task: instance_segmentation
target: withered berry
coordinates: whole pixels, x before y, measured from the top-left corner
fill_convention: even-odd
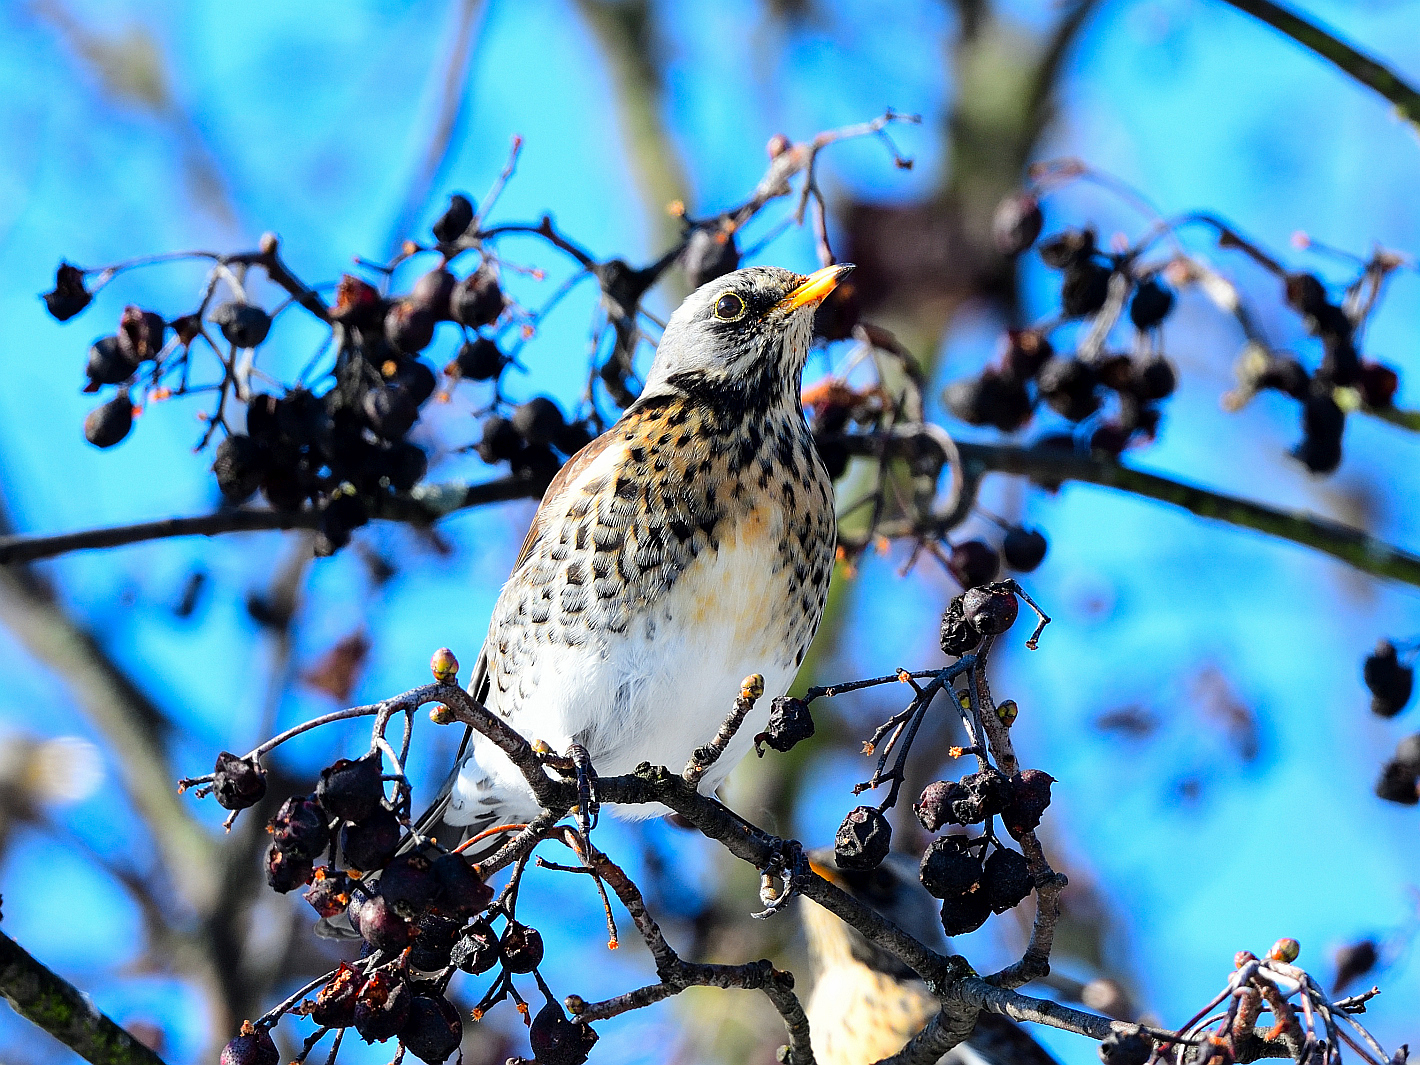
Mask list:
[[[350,882],[344,873],[324,866],[315,869],[310,888],[302,895],[321,917],[330,918],[347,910],[350,902]]]
[[[407,963],[411,968],[427,972],[441,971],[449,965],[453,948],[462,926],[461,919],[443,916],[432,911],[426,911],[414,919],[412,927],[412,944]]]
[[[514,973],[531,973],[542,961],[544,954],[544,946],[542,936],[536,929],[515,921],[510,921],[500,940],[500,949],[504,965],[507,970]]]
[[[996,577],[1000,567],[1000,558],[995,548],[981,540],[968,540],[952,546],[948,564],[953,575],[966,590],[988,583]]]
[[[458,1049],[462,1039],[462,1022],[457,1009],[443,996],[420,996],[414,997],[410,1005],[408,1018],[398,1032],[400,1041],[408,1052],[430,1065],[441,1065]]]
[[[1021,853],[1006,847],[998,847],[987,859],[984,866],[983,889],[994,913],[1001,914],[1016,906],[1032,892],[1033,882],[1027,867],[1027,860]]]
[[[463,918],[469,917],[483,910],[492,899],[492,889],[482,880],[469,861],[459,854],[444,854],[435,859],[431,867],[431,873],[438,888],[436,903],[441,912]]]
[[[530,444],[551,444],[565,425],[565,420],[559,406],[547,396],[537,396],[515,408],[511,420],[512,426],[519,435]]]
[[[250,498],[260,485],[266,470],[263,449],[247,434],[233,433],[224,439],[217,447],[212,468],[223,496],[227,502],[235,504],[243,502]]]
[[[99,448],[111,447],[122,441],[132,428],[133,405],[126,390],[120,392],[114,398],[91,411],[86,417],[84,423],[84,433],[88,442]]]
[[[586,421],[575,421],[567,424],[557,435],[553,441],[554,446],[568,456],[575,454],[592,441],[594,437],[591,429]]]
[[[1003,544],[1002,552],[1007,566],[1019,572],[1030,572],[1037,568],[1045,556],[1048,545],[1046,538],[1037,530],[1020,527],[1013,527],[1007,531]]]
[[[505,299],[495,274],[485,266],[456,283],[450,299],[450,312],[454,320],[470,328],[480,328],[496,321],[504,309]]]
[[[446,269],[440,267],[426,273],[419,278],[411,289],[409,301],[416,309],[424,311],[431,315],[435,321],[445,321],[450,319],[450,301],[457,279]]]
[[[385,866],[378,882],[378,892],[404,916],[410,916],[432,901],[438,886],[431,872],[431,861],[415,850],[396,857]]]
[[[1018,191],[1005,196],[995,209],[992,221],[992,235],[995,246],[1002,255],[1015,256],[1030,248],[1039,236],[1043,227],[1044,221],[1037,197],[1029,191]]]
[[[497,415],[491,415],[482,422],[482,440],[477,446],[478,454],[483,461],[490,464],[511,460],[521,449],[522,441],[518,432],[509,420]]]
[[[944,931],[949,936],[963,935],[973,931],[980,927],[991,914],[990,906],[984,891],[978,889],[964,894],[951,896],[944,899],[940,913]]]
[[[998,635],[1007,631],[1016,620],[1019,608],[1015,593],[1005,583],[992,583],[967,589],[962,595],[962,610],[965,621],[983,636]]]
[[[736,269],[739,264],[740,254],[733,234],[722,231],[719,227],[711,228],[701,227],[692,232],[682,259],[691,288],[695,289]]]
[[[1043,262],[1048,266],[1055,269],[1063,269],[1075,262],[1083,261],[1094,253],[1096,246],[1096,240],[1093,230],[1066,229],[1043,242],[1040,247],[1040,254]]]
[[[382,320],[385,303],[378,290],[364,281],[347,274],[342,276],[336,290],[336,299],[329,316],[334,320],[365,328],[376,325]]]
[[[995,770],[982,770],[963,777],[952,799],[951,808],[951,820],[962,825],[979,823],[989,816],[1002,812],[1012,800],[1012,789],[1008,780]]]
[[[449,205],[440,217],[436,220],[431,228],[435,239],[442,244],[451,244],[458,240],[467,230],[474,220],[475,209],[470,197],[456,193],[451,195]]]
[[[163,347],[167,326],[163,318],[154,312],[147,312],[136,306],[130,305],[123,310],[117,335],[120,349],[126,358],[135,366],[144,361],[155,359]]]
[[[1008,346],[1004,361],[1005,367],[1013,377],[1021,381],[1032,378],[1054,354],[1052,345],[1042,332],[1036,329],[1010,329],[1007,334]]]
[[[225,339],[238,348],[255,348],[266,340],[272,321],[270,315],[262,308],[251,304],[238,302],[224,302],[216,307],[209,316],[210,320],[218,325]]]
[[[919,866],[920,879],[925,889],[935,897],[944,899],[965,894],[979,888],[984,874],[981,858],[967,848],[965,836],[944,836],[933,840],[924,853]]]
[[[1101,1042],[1098,1048],[1098,1052],[1103,1065],[1146,1065],[1153,1053],[1153,1042],[1149,1037],[1141,1032],[1123,1033],[1111,1031]]]
[[[266,1030],[256,1028],[248,1022],[244,1022],[242,1033],[231,1040],[224,1046],[220,1058],[220,1065],[279,1065],[280,1057],[277,1047]]]
[[[531,480],[544,483],[549,482],[561,467],[561,462],[548,444],[530,444],[518,452],[511,461],[511,468],[513,473]]]
[[[266,794],[266,774],[256,759],[246,759],[223,750],[217,757],[214,770],[213,793],[218,803],[224,808],[230,810],[241,810],[254,805]]]
[[[417,406],[423,404],[433,393],[437,385],[437,377],[433,370],[424,362],[417,358],[407,357],[398,360],[395,366],[394,373],[387,378],[389,384],[403,389]]]
[[[311,1016],[315,1023],[323,1027],[338,1028],[346,1027],[353,1023],[356,1003],[363,977],[343,962],[338,971],[317,995]]]
[[[85,372],[91,386],[95,390],[101,385],[121,383],[129,378],[137,368],[122,352],[117,336],[110,335],[97,339],[89,350]]]
[[[361,821],[375,811],[384,797],[382,754],[377,749],[356,760],[340,759],[320,772],[314,796],[324,809],[333,816],[352,821]]]
[[[314,873],[311,858],[285,850],[279,844],[273,843],[267,848],[265,864],[267,881],[272,890],[281,893],[287,893],[311,882]]]
[[[1405,707],[1412,695],[1414,676],[1413,668],[1400,662],[1394,645],[1385,639],[1378,643],[1376,650],[1364,660],[1363,679],[1372,696],[1371,708],[1374,713],[1383,717],[1393,717]]]
[[[951,600],[943,616],[940,632],[941,647],[946,654],[956,657],[964,656],[974,650],[981,643],[981,634],[966,621],[963,611],[963,596],[959,595]]]
[[[846,444],[838,440],[816,440],[816,449],[820,459],[831,480],[836,481],[841,478],[848,466],[851,456]]]
[[[1066,266],[1062,281],[1060,300],[1062,310],[1066,317],[1073,318],[1088,316],[1100,310],[1108,299],[1111,272],[1109,268],[1091,259],[1086,259]]]
[[[960,790],[956,782],[950,781],[935,781],[926,787],[917,801],[913,806],[913,810],[919,821],[928,832],[935,832],[953,820],[951,802],[958,797]]]
[[[366,424],[377,434],[387,440],[399,440],[408,432],[418,418],[418,404],[407,390],[391,383],[370,388],[364,395],[361,408]]]
[[[1381,799],[1403,805],[1415,805],[1420,802],[1420,776],[1415,765],[1392,759],[1383,765],[1380,777],[1375,787],[1375,794]]]
[[[384,452],[381,467],[392,488],[401,492],[409,491],[423,479],[428,470],[428,458],[423,449],[414,444],[404,442],[391,447]]]
[[[1359,390],[1366,405],[1373,408],[1384,408],[1392,406],[1395,394],[1398,388],[1398,376],[1394,370],[1384,365],[1370,361],[1363,361],[1360,367]]]
[[[384,333],[387,340],[400,352],[413,353],[423,350],[432,340],[436,322],[435,314],[412,300],[398,300],[387,310],[384,322]]]
[[[1175,299],[1173,291],[1164,286],[1154,277],[1150,277],[1139,284],[1131,301],[1129,309],[1130,320],[1140,331],[1156,327],[1168,316],[1174,305]]]
[[[464,972],[475,975],[488,971],[500,960],[500,945],[497,936],[485,921],[479,920],[474,922],[455,944],[451,956],[452,962]]]
[[[456,371],[458,376],[470,380],[479,381],[492,379],[498,376],[504,365],[504,358],[497,344],[491,339],[478,335],[475,339],[465,342],[460,348],[454,360],[444,372],[452,374]]]
[[[368,523],[369,515],[365,500],[352,492],[346,491],[328,498],[320,510],[320,531],[327,547],[323,552],[317,543],[317,554],[327,555],[349,542],[351,531]]]
[[[558,1003],[550,1001],[533,1018],[529,1031],[530,1048],[538,1065],[582,1065],[587,1059],[591,1049],[598,1039],[597,1033],[588,1025],[569,1020]]]
[[[1012,836],[1019,839],[1027,832],[1032,831],[1039,825],[1041,817],[1051,802],[1050,788],[1055,779],[1043,771],[1028,768],[1010,777],[1011,792],[1010,800],[1001,812],[1003,822]]]
[[[401,978],[386,971],[376,971],[362,986],[357,998],[353,1023],[357,1031],[367,1043],[382,1042],[396,1035],[408,1019],[412,997],[407,985]]]
[[[1292,454],[1314,473],[1330,473],[1339,466],[1342,456],[1341,444],[1344,428],[1345,416],[1330,394],[1312,394],[1306,399],[1303,410],[1303,440],[1292,449]]]
[[[1072,422],[1079,422],[1099,409],[1100,402],[1095,390],[1097,380],[1094,371],[1079,358],[1056,358],[1050,360],[1043,366],[1037,378],[1041,395],[1052,409]]]
[[[66,262],[61,262],[57,270],[54,289],[43,296],[48,312],[59,321],[67,321],[85,309],[91,301],[92,297],[85,287],[83,273],[80,269]]]
[[[891,827],[886,817],[873,806],[859,806],[849,813],[838,828],[835,838],[835,859],[838,866],[845,869],[868,870],[880,865],[889,852],[891,840]]]
[[[761,743],[779,752],[787,752],[796,744],[813,736],[815,728],[809,705],[802,700],[784,696],[773,699],[767,729],[754,737],[756,753],[762,755]]]
[[[399,846],[402,830],[398,819],[394,812],[381,806],[359,822],[345,825],[340,832],[340,849],[345,861],[349,866],[361,871],[368,871],[381,868],[394,856]]]
[[[314,859],[324,852],[331,840],[327,820],[329,815],[310,797],[293,796],[285,801],[271,821],[268,830],[276,843],[284,850],[294,855]]]
[[[396,910],[395,906],[382,896],[377,895],[360,904],[352,915],[353,921],[362,938],[374,949],[393,953],[402,950],[409,943],[410,931],[408,923]]]
[[[1344,989],[1348,984],[1370,972],[1380,960],[1379,951],[1375,940],[1367,939],[1341,947],[1336,954],[1336,974],[1333,983],[1333,995]]]
[[[1162,355],[1157,355],[1141,362],[1134,366],[1130,389],[1137,398],[1145,402],[1155,402],[1166,398],[1174,392],[1177,382],[1176,373],[1170,361]]]
[[[988,368],[976,377],[955,382],[944,388],[943,399],[952,414],[970,425],[990,425],[1004,432],[1011,432],[1020,428],[1030,419],[1033,408],[1030,396],[1022,380],[1013,374]]]

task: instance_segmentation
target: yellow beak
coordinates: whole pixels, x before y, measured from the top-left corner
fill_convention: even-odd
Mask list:
[[[821,269],[810,275],[777,304],[777,310],[787,313],[805,306],[816,306],[823,301],[853,268],[853,264],[835,264]]]

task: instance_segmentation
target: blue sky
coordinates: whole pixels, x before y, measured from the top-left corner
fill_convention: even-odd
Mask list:
[[[1109,908],[1111,959],[1165,1024],[1183,1020],[1221,984],[1234,951],[1296,935],[1306,964],[1326,976],[1335,945],[1415,924],[1416,812],[1380,804],[1369,792],[1376,766],[1415,722],[1372,719],[1358,678],[1361,657],[1380,635],[1407,636],[1420,627],[1414,593],[1297,548],[1083,485],[1051,495],[996,479],[982,501],[1046,529],[1053,552],[1026,585],[1056,617],[1038,652],[1011,651],[995,685],[1022,705],[1017,749],[1058,778],[1049,842]],[[186,311],[201,276],[183,267],[134,273],[109,288],[85,317],[58,327],[36,301],[61,256],[89,265],[177,247],[245,247],[271,229],[302,276],[333,280],[357,253],[378,256],[427,136],[452,16],[443,4],[91,2],[68,8],[95,35],[141,26],[161,48],[178,119],[108,98],[52,24],[17,5],[0,10],[0,352],[10,386],[0,392],[0,486],[20,528],[53,531],[203,511],[216,499],[191,402],[152,407],[123,446],[99,453],[81,439],[83,351],[127,301]],[[1288,249],[1293,230],[1351,250],[1420,248],[1420,210],[1412,193],[1420,142],[1376,97],[1225,5],[1204,0],[1141,0],[1104,5],[1068,64],[1060,115],[1041,154],[1075,154],[1135,185],[1166,213],[1208,207],[1296,262],[1340,280],[1337,264]],[[844,144],[824,161],[829,189],[894,202],[930,192],[944,162],[942,67],[950,24],[935,4],[825,4],[828,14],[793,32],[769,29],[757,4],[663,5],[669,95],[663,114],[689,179],[692,211],[723,208],[758,179],[771,132],[801,137],[893,108],[923,113],[924,126],[897,134],[917,169],[898,172],[875,143]],[[469,76],[466,114],[438,188],[483,195],[518,133],[527,146],[497,215],[526,220],[546,211],[595,254],[650,257],[653,221],[627,162],[609,74],[573,5],[491,3]],[[286,550],[277,534],[144,545],[46,564],[64,600],[183,726],[178,763],[199,772],[217,749],[254,743],[272,650],[241,607]],[[1165,335],[1183,378],[1158,442],[1129,461],[1211,487],[1345,517],[1366,506],[1377,534],[1417,551],[1415,441],[1397,428],[1352,418],[1340,472],[1316,481],[1284,456],[1299,432],[1294,405],[1268,396],[1234,416],[1218,408],[1241,337],[1198,297],[1186,296]],[[421,682],[430,648],[447,643],[470,661],[530,510],[517,504],[458,515],[440,528],[458,551],[445,558],[400,529],[373,529],[368,541],[403,561],[400,577],[375,589],[352,552],[316,564],[301,617],[298,653],[311,656],[362,623],[376,649],[355,698],[372,699]],[[197,997],[172,981],[124,971],[136,955],[139,918],[110,881],[54,843],[26,834],[0,870],[6,930],[120,1016],[162,1019],[177,1063],[193,1060],[203,1037]],[[934,622],[951,590],[932,570],[898,581],[895,559],[867,560],[847,594],[862,641],[835,666],[845,676],[938,660]],[[0,628],[0,724],[44,734],[87,734],[64,685]],[[593,293],[580,289],[547,325],[507,391],[575,402]],[[1308,9],[1413,78],[1420,77],[1420,17],[1403,5],[1330,3]],[[1401,405],[1420,406],[1414,338],[1420,282],[1401,272],[1366,337],[1365,351],[1401,369]],[[1239,762],[1199,702],[1197,676],[1214,669],[1260,719],[1260,756]],[[1410,951],[1391,965],[1369,1017],[1383,1043],[1414,1040],[1420,964]],[[824,842],[852,800],[843,784],[861,769],[827,752],[794,826],[808,842]],[[660,1061],[675,1031],[675,1005],[606,1027],[599,1061]],[[1317,352],[1265,279],[1237,258],[1195,245],[1257,299],[1268,337],[1314,361]],[[647,975],[633,945],[603,968],[568,957],[546,973],[559,992],[612,993]],[[63,812],[75,832],[118,853],[138,837],[128,811],[107,792]],[[998,324],[967,313],[945,345],[938,383],[972,372],[992,354]],[[1084,188],[1047,203],[1051,225],[1095,219],[1104,231],[1138,231],[1136,215]],[[599,920],[590,898],[567,903],[555,881],[528,902],[568,945]],[[283,315],[263,356],[275,372],[294,373],[318,342],[314,329]],[[1157,738],[1137,746],[1092,727],[1103,710],[1145,705],[1163,722]],[[168,607],[194,564],[211,573],[211,595],[196,618],[180,622]],[[437,435],[457,444],[474,438],[473,393],[435,415]],[[223,210],[193,190],[190,160],[207,158],[226,181]],[[1031,314],[1051,309],[1054,277],[1036,262],[1024,265]],[[995,921],[960,944],[981,966],[1006,955]],[[790,233],[763,257],[790,267],[811,262],[809,237]],[[284,723],[327,708],[317,697],[293,689],[279,709]],[[1006,7],[1027,27],[1043,26],[1053,8],[1019,1]],[[1049,1042],[1069,1063],[1095,1060],[1085,1041],[1055,1037]],[[33,1034],[0,1018],[0,1050],[24,1047]],[[704,854],[669,836],[697,878],[711,875]],[[314,774],[329,749],[312,742],[291,755]],[[437,476],[478,475],[478,462],[449,456]],[[552,266],[553,255],[530,243],[521,258]],[[843,708],[858,729],[875,702]],[[1179,799],[1187,777],[1204,782],[1197,800]],[[618,827],[603,843],[638,842]]]

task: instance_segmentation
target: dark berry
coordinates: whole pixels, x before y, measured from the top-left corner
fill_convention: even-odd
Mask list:
[[[935,781],[926,786],[917,802],[913,804],[913,812],[925,829],[930,832],[936,832],[946,824],[952,823],[951,803],[959,794],[959,786],[954,781]]]
[[[349,879],[341,872],[323,866],[315,869],[310,888],[302,896],[322,918],[330,918],[346,911],[349,905],[351,887]]]
[[[75,316],[87,307],[93,297],[85,288],[82,271],[67,262],[61,262],[57,270],[54,288],[43,296],[48,312],[59,321],[66,321]]]
[[[1033,407],[1029,394],[1023,382],[1015,376],[988,368],[977,377],[959,381],[947,386],[943,393],[943,400],[953,415],[972,425],[990,425],[1004,432],[1011,432],[1020,428],[1030,419]]]
[[[451,954],[451,961],[464,972],[476,975],[487,971],[497,964],[501,956],[499,939],[485,921],[475,921],[456,943]]]
[[[520,476],[537,482],[546,483],[552,479],[561,467],[561,461],[547,444],[531,444],[519,451],[511,461],[512,472]]]
[[[482,422],[482,440],[477,446],[478,454],[483,461],[490,464],[511,460],[521,450],[522,440],[518,432],[509,420],[497,415],[491,415]]]
[[[815,727],[808,703],[800,699],[784,696],[773,700],[766,730],[754,737],[756,753],[762,755],[761,743],[779,752],[786,752],[799,742],[814,736]]]
[[[1103,307],[1108,298],[1111,275],[1111,269],[1101,264],[1089,259],[1070,264],[1063,274],[1060,299],[1063,313],[1070,318],[1084,317],[1095,313]]]
[[[504,358],[497,344],[490,338],[478,336],[461,346],[453,362],[445,369],[446,373],[474,381],[490,380],[498,376],[504,365]]]
[[[924,853],[920,863],[919,874],[923,887],[936,898],[944,899],[972,892],[980,887],[984,873],[981,859],[967,848],[965,836],[944,836],[933,840]]]
[[[451,316],[456,321],[470,328],[480,328],[496,321],[504,309],[505,299],[495,274],[485,266],[456,283],[450,299]]]
[[[130,304],[123,310],[117,335],[121,352],[135,366],[144,361],[155,359],[162,348],[167,327],[162,317],[153,312],[148,312]]]
[[[366,392],[362,401],[362,410],[366,424],[377,434],[387,440],[400,440],[412,427],[419,415],[418,404],[408,392],[397,385],[386,384],[373,387]]]
[[[814,316],[814,336],[831,342],[850,338],[858,323],[862,312],[861,302],[855,282],[851,278],[843,280],[819,305]]]
[[[84,423],[84,434],[89,443],[100,448],[112,447],[123,440],[132,428],[133,405],[126,391],[121,391],[114,398],[91,411],[86,417]]]
[[[1177,382],[1176,373],[1172,364],[1166,357],[1159,355],[1142,361],[1133,367],[1132,379],[1130,383],[1130,391],[1143,402],[1155,402],[1166,398],[1174,392]]]
[[[1383,765],[1381,775],[1375,787],[1375,793],[1380,799],[1404,805],[1415,805],[1420,802],[1420,791],[1416,788],[1420,780],[1420,776],[1415,765],[1392,759]]]
[[[695,229],[691,235],[682,259],[691,288],[695,289],[736,269],[739,264],[740,255],[733,235],[717,228],[701,228]]]
[[[1098,1052],[1103,1065],[1143,1065],[1150,1060],[1153,1053],[1153,1042],[1149,1037],[1140,1032],[1122,1033],[1113,1030],[1101,1042],[1098,1048]]]
[[[1053,355],[1053,347],[1041,331],[1033,329],[1010,329],[1007,334],[1009,344],[1004,361],[1005,369],[1019,382],[1033,377]]]
[[[365,501],[351,492],[343,492],[329,498],[321,509],[320,518],[320,531],[331,550],[323,553],[328,554],[349,542],[351,532],[367,523],[369,516]]]
[[[462,1039],[462,1022],[457,1009],[443,996],[422,996],[415,996],[410,1004],[408,1017],[398,1034],[401,1043],[409,1053],[430,1065],[442,1065],[458,1049]]]
[[[1307,316],[1316,317],[1328,303],[1326,290],[1320,280],[1313,275],[1304,273],[1294,273],[1284,276],[1284,294],[1286,303],[1299,313]]]
[[[519,435],[530,444],[551,444],[565,425],[565,420],[559,406],[548,397],[538,396],[518,406],[512,414],[511,423]]]
[[[972,773],[962,778],[952,799],[950,821],[963,825],[980,823],[990,816],[1002,812],[1012,799],[1012,790],[1009,781],[995,770],[985,770]]]
[[[1395,646],[1388,641],[1383,640],[1377,646],[1376,650],[1364,660],[1363,677],[1366,686],[1372,694],[1371,708],[1374,713],[1383,717],[1393,717],[1403,709],[1412,695],[1414,676],[1413,668],[1399,662]]]
[[[1089,448],[1092,453],[1117,458],[1128,445],[1131,437],[1131,431],[1117,422],[1110,421],[1098,425],[1090,435]]]
[[[357,997],[353,1023],[357,1031],[367,1043],[382,1042],[396,1035],[408,1019],[412,997],[407,985],[401,978],[386,971],[376,971],[362,986]]]
[[[820,459],[831,480],[836,481],[845,473],[851,459],[851,455],[846,444],[839,440],[829,440],[825,441],[815,440],[816,448]]]
[[[510,921],[500,940],[500,949],[504,965],[507,970],[514,973],[530,973],[543,961],[544,947],[542,936],[536,929],[515,921]]]
[[[415,308],[431,315],[435,321],[445,321],[450,319],[450,302],[457,279],[448,270],[441,267],[430,271],[421,276],[411,289],[409,301]]]
[[[569,1020],[558,1003],[550,1001],[533,1018],[529,1031],[529,1042],[537,1065],[583,1065],[599,1036],[587,1025]]]
[[[873,869],[880,865],[889,852],[891,839],[891,827],[886,817],[878,810],[869,806],[860,806],[851,811],[839,826],[835,838],[835,860],[839,867],[846,869],[866,870]]]
[[[409,943],[410,931],[408,923],[396,910],[394,904],[382,896],[377,895],[360,904],[353,915],[353,921],[362,938],[374,949],[394,953],[402,950]]]
[[[1016,906],[1030,894],[1033,888],[1033,881],[1028,870],[1027,860],[1021,853],[1006,847],[998,847],[987,859],[984,866],[983,889],[994,913],[1001,914]]]
[[[408,960],[410,967],[426,972],[439,972],[450,964],[452,950],[461,930],[462,922],[459,918],[447,917],[431,911],[426,911],[418,916],[412,923],[412,945]]]
[[[1072,422],[1079,422],[1099,409],[1100,402],[1095,390],[1097,378],[1090,366],[1076,358],[1052,358],[1042,368],[1037,378],[1041,396],[1051,408]]]
[[[1333,985],[1333,995],[1337,994],[1349,984],[1370,972],[1380,960],[1379,950],[1374,940],[1367,939],[1341,947],[1336,954],[1336,973]]]
[[[271,889],[280,893],[287,893],[311,882],[314,872],[311,859],[303,855],[285,850],[279,844],[273,843],[267,849],[265,863],[267,882]]]
[[[444,854],[435,859],[430,870],[437,886],[436,903],[441,912],[460,917],[468,917],[482,911],[492,899],[492,889],[485,884],[473,867],[463,856],[456,854]]]
[[[266,774],[256,759],[248,759],[223,751],[217,757],[214,770],[213,793],[218,803],[224,808],[230,810],[241,810],[256,804],[266,794]]]
[[[966,621],[963,612],[963,596],[953,598],[943,616],[940,633],[941,646],[945,653],[954,657],[960,657],[973,651],[981,642],[981,634]]]
[[[1027,769],[1010,777],[1011,792],[1009,801],[1001,813],[1003,822],[1012,836],[1018,839],[1039,825],[1041,817],[1051,802],[1050,788],[1055,779],[1041,770]]]
[[[388,384],[399,388],[407,393],[416,406],[422,406],[433,393],[437,385],[437,376],[427,364],[416,358],[405,358],[398,361],[392,374],[387,379]]]
[[[962,602],[963,617],[968,624],[983,636],[998,635],[1007,631],[1016,620],[1019,608],[1016,596],[1008,585],[1001,583],[993,583],[968,589],[963,595]]]
[[[1048,266],[1055,269],[1063,269],[1074,263],[1086,260],[1094,253],[1096,245],[1094,232],[1090,230],[1067,229],[1049,238],[1040,245],[1040,254],[1043,262]]]
[[[314,859],[325,851],[330,841],[327,813],[310,797],[293,796],[285,801],[271,821],[268,829],[275,843],[294,855]]]
[[[457,241],[467,230],[474,220],[475,208],[469,197],[457,193],[451,195],[449,205],[443,213],[432,225],[432,233],[440,244],[451,244]]]
[[[1298,360],[1289,357],[1270,359],[1266,367],[1256,380],[1256,388],[1276,390],[1300,400],[1304,399],[1310,394],[1311,382],[1310,375]]]
[[[380,876],[377,891],[403,916],[411,916],[432,901],[438,887],[431,871],[431,862],[423,855],[416,852],[409,852],[395,858],[385,866]]]
[[[376,750],[356,760],[340,759],[320,772],[315,793],[316,799],[330,815],[350,821],[360,821],[374,813],[384,797],[382,755]]]
[[[941,919],[945,933],[949,936],[963,935],[975,930],[985,923],[991,912],[989,903],[983,890],[976,890],[965,894],[950,896],[944,900],[941,909]]]
[[[380,806],[371,814],[356,823],[343,826],[340,835],[340,850],[346,863],[355,870],[366,871],[382,868],[394,855],[399,847],[402,831],[398,818],[394,812]]]
[[[556,448],[564,454],[569,456],[574,455],[590,443],[594,438],[590,428],[586,422],[579,421],[566,424],[558,433],[552,442]]]
[[[998,251],[1004,256],[1015,256],[1030,248],[1040,235],[1044,221],[1037,197],[1032,192],[1020,191],[1008,195],[1000,201],[993,215],[992,226],[993,240]]]
[[[244,1022],[242,1033],[228,1042],[224,1047],[220,1056],[220,1065],[279,1065],[281,1055],[266,1029],[257,1029],[248,1022]]]
[[[952,546],[949,558],[949,569],[964,589],[969,589],[988,583],[996,577],[1000,567],[1000,557],[995,548],[981,540],[969,540]]]
[[[1008,567],[1019,572],[1030,572],[1037,568],[1045,556],[1048,544],[1043,534],[1036,530],[1023,527],[1014,527],[1008,530],[1003,542],[1002,553]]]
[[[436,314],[411,300],[401,300],[393,304],[386,313],[384,324],[384,335],[391,345],[402,353],[415,353],[422,350],[431,342],[436,324]]]
[[[1303,439],[1291,452],[1314,473],[1329,473],[1336,469],[1342,458],[1341,443],[1344,429],[1345,415],[1332,397],[1326,394],[1313,394],[1306,399],[1303,411]]]
[[[385,302],[376,289],[364,281],[347,274],[343,275],[337,287],[335,303],[330,312],[330,318],[363,328],[368,328],[379,323],[383,317]]]
[[[353,1023],[356,1003],[363,977],[343,962],[338,971],[317,995],[311,1015],[313,1021],[322,1027],[343,1028]]]
[[[428,471],[428,458],[423,449],[411,443],[405,442],[391,446],[384,454],[383,471],[388,478],[391,487],[400,492],[407,492],[422,480]]]
[[[238,348],[254,348],[262,344],[267,337],[272,321],[270,315],[262,308],[248,303],[226,302],[217,306],[209,316],[210,320],[219,327],[225,339]]]
[[[245,501],[252,496],[260,485],[265,472],[264,454],[260,446],[246,434],[232,433],[217,446],[212,468],[223,496],[227,502],[237,504]]]
[[[1377,362],[1365,361],[1361,363],[1358,386],[1366,405],[1373,408],[1384,408],[1392,406],[1398,386],[1398,376],[1394,370]]]
[[[1413,734],[1402,739],[1399,743],[1392,757],[1393,761],[1412,770],[1420,776],[1420,734]]]
[[[96,390],[97,386],[109,384],[119,384],[131,377],[137,365],[129,361],[120,348],[117,336],[100,337],[89,349],[85,372],[91,386]]]
[[[1164,286],[1155,278],[1151,277],[1141,282],[1136,289],[1129,308],[1130,319],[1137,329],[1144,330],[1156,327],[1166,318],[1173,308],[1176,299],[1172,290]]]

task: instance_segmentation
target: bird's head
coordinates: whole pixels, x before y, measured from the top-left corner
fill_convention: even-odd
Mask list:
[[[684,395],[710,400],[721,399],[742,405],[787,400],[797,408],[802,373],[812,338],[814,311],[852,267],[844,264],[826,267],[806,277],[778,267],[759,266],[736,270],[709,282],[689,295],[668,321],[642,394],[644,398]]]
[[[939,903],[920,885],[916,861],[907,855],[892,853],[875,869],[864,871],[838,868],[832,848],[822,848],[809,854],[812,869],[932,949],[944,949],[946,944],[938,914]],[[814,964],[820,970],[850,958],[878,971],[899,977],[911,977],[911,970],[892,955],[875,946],[831,912],[806,898],[799,904]]]

